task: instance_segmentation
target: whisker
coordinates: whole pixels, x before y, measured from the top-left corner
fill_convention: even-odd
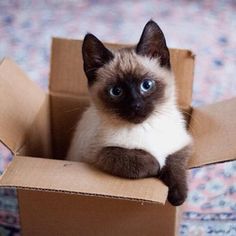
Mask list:
[[[95,67],[93,68],[91,68],[85,72],[89,72],[97,70],[97,68]]]
[[[69,110],[65,110],[64,112],[72,112],[76,111],[81,110],[81,107],[76,107],[78,108],[74,108]],[[82,110],[84,110],[83,108]]]

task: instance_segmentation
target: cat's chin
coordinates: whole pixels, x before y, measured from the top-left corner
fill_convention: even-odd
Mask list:
[[[123,120],[132,124],[140,124],[144,122],[144,121],[148,119],[149,116],[129,116],[131,117],[127,116],[125,117],[121,117],[122,120],[123,118]]]
[[[128,122],[135,124],[140,124],[144,122],[147,118],[135,118],[137,119],[128,120]]]

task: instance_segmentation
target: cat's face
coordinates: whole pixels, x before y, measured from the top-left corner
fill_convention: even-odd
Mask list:
[[[84,62],[84,69],[88,79],[89,89],[92,99],[97,108],[105,114],[133,123],[141,123],[145,120],[163,104],[168,97],[168,87],[171,87],[173,78],[170,69],[169,52],[165,42],[164,36],[158,25],[154,21],[149,21],[146,25],[144,29],[138,45],[134,48],[126,48],[113,52],[107,49],[96,37],[91,34],[87,34],[84,40],[82,49]]]

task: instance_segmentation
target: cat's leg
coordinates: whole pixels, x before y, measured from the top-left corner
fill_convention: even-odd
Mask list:
[[[168,156],[166,160],[166,162],[163,168],[161,169],[159,177],[169,188],[168,196],[168,200],[172,205],[177,206],[183,204],[183,203],[187,197],[188,188],[187,185],[187,178],[186,173],[187,167],[187,163],[191,153],[192,148],[190,145],[183,148],[175,153]]]
[[[136,149],[129,149],[118,147],[104,147],[99,153],[94,164],[96,166],[102,170],[111,174],[122,177],[135,179],[140,178],[151,176],[157,176],[160,168],[158,161],[150,154],[144,150]]]
[[[182,204],[185,200],[187,196],[188,189],[187,184],[187,175],[186,177],[187,163],[189,158],[192,150],[192,148],[190,145],[183,148],[175,153],[168,156],[166,160],[166,162],[164,166],[161,170],[159,176],[159,177],[169,188],[168,196],[168,200],[172,205],[177,206]]]

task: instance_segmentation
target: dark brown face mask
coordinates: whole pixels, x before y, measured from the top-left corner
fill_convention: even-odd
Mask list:
[[[149,76],[140,77],[136,77],[131,74],[126,74],[124,78],[120,78],[113,84],[108,84],[104,90],[100,91],[98,95],[104,105],[105,109],[118,116],[122,119],[128,121],[132,123],[140,123],[147,119],[153,111],[158,102],[164,101],[164,94],[165,84],[160,81],[156,81]]]

